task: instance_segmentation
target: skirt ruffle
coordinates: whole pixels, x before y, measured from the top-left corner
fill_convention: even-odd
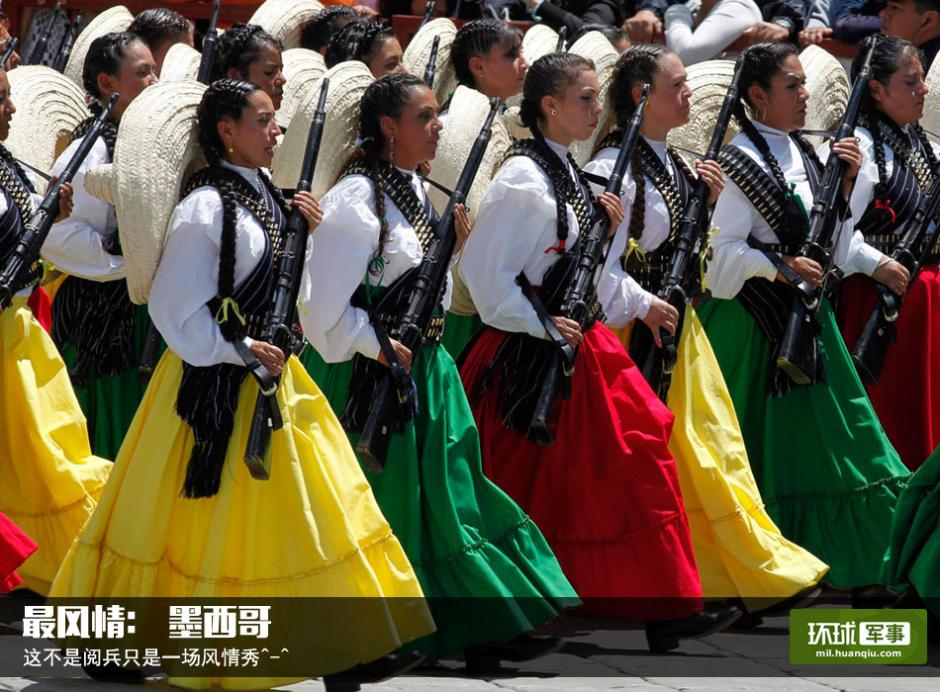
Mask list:
[[[901,493],[895,514],[890,543],[885,558],[883,581],[888,584],[908,584],[914,587],[931,611],[940,618],[940,447],[934,453],[911,478],[907,488]]]
[[[486,370],[507,335],[487,327],[466,357],[461,373],[480,433],[485,472],[528,513],[544,533],[569,579],[586,603],[586,612],[603,616],[648,620],[686,617],[701,610],[701,589],[675,463],[667,445],[674,417],[656,397],[615,336],[604,325],[595,325],[586,333],[571,382],[571,397],[561,403],[554,446],[542,447],[502,425],[499,377],[491,370],[489,386],[481,387]]]
[[[40,547],[18,570],[26,587],[45,595],[72,542],[94,509],[111,470],[111,462],[91,455],[87,429],[64,364],[50,336],[38,323],[22,297],[0,314],[0,392],[3,414],[0,418],[0,477],[0,509]]]
[[[750,463],[769,515],[787,538],[831,565],[826,581],[840,589],[879,583],[881,560],[888,543],[893,510],[909,475],[878,421],[839,335],[831,307],[825,301],[819,313],[822,328],[820,343],[827,382],[797,387],[782,397],[767,396],[765,385],[771,346],[751,316],[737,300],[711,300],[698,311],[726,382],[744,438]]]
[[[0,595],[21,585],[22,580],[15,571],[37,548],[36,544],[15,524],[0,511]]]
[[[251,479],[243,460],[258,387],[250,377],[244,383],[218,495],[195,500],[179,497],[193,441],[193,432],[173,411],[183,367],[178,357],[167,351],[159,363],[96,511],[68,554],[51,592],[58,597],[316,597],[374,599],[374,616],[367,623],[338,623],[334,632],[354,630],[355,636],[332,635],[330,647],[309,649],[309,667],[317,675],[333,673],[373,659],[434,630],[415,573],[379,509],[342,430],[329,405],[295,359],[288,360],[277,395],[285,426],[271,436],[271,478],[265,482]],[[259,688],[284,681],[182,678],[172,682],[197,689],[213,683],[232,689]]]
[[[925,266],[910,285],[896,323],[897,341],[888,348],[883,371],[877,385],[865,388],[889,438],[908,468],[916,470],[940,444],[940,369],[935,367],[936,355],[940,350],[940,266]],[[857,275],[848,278],[843,285],[839,308],[839,322],[849,351],[854,347],[875,304],[877,293],[873,279]]]
[[[483,475],[477,431],[455,365],[442,346],[426,346],[415,357],[411,374],[417,385],[419,412],[414,422],[392,438],[383,474],[366,472],[380,506],[414,566],[432,608],[438,631],[418,645],[432,658],[448,655],[476,644],[509,640],[542,624],[580,601],[538,528],[507,495]],[[323,385],[336,412],[345,407],[353,361],[329,366]]]

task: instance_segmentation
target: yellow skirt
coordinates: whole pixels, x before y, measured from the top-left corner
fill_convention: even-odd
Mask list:
[[[669,448],[677,460],[681,489],[691,529],[695,555],[705,598],[742,597],[747,606],[754,609],[768,607],[771,601],[783,600],[819,582],[830,568],[811,553],[784,538],[767,513],[751,470],[742,435],[727,387],[705,332],[694,310],[687,305],[678,352],[678,361],[673,373],[667,403],[676,416]],[[629,344],[630,326],[618,333],[624,344]]]
[[[194,441],[192,430],[176,415],[174,407],[182,374],[182,361],[168,350],[160,361],[126,437],[96,511],[69,552],[52,588],[52,595],[63,597],[369,597],[369,621],[324,625],[330,647],[291,642],[307,649],[311,676],[330,674],[379,657],[435,629],[412,566],[380,511],[343,430],[328,403],[295,357],[288,360],[277,395],[285,426],[271,437],[271,478],[265,482],[253,479],[242,461],[258,388],[250,376],[243,383],[218,495],[190,500],[179,496]],[[181,687],[204,688],[214,684],[233,689],[260,688],[286,683],[285,679],[189,678],[170,679]]]
[[[111,462],[91,455],[85,419],[78,404],[64,363],[52,340],[35,319],[24,297],[14,299],[13,304],[0,314],[0,396],[2,400],[0,425],[0,509],[37,543],[38,549],[18,570],[25,586],[43,595],[47,594],[57,571],[74,539],[95,507],[112,467]]]

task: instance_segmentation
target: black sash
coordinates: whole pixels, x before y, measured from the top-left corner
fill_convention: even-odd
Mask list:
[[[249,371],[245,366],[223,363],[210,366],[194,366],[184,362],[182,377],[177,394],[176,412],[193,430],[195,439],[181,496],[194,498],[214,496],[220,487],[222,471],[239,399],[240,388]],[[218,187],[223,180],[234,186],[236,201],[250,211],[265,231],[265,246],[262,257],[246,279],[234,290],[233,297],[245,322],[234,338],[260,337],[274,284],[275,262],[280,260],[281,244],[286,223],[286,211],[277,204],[271,194],[262,195],[239,174],[218,166],[198,172],[188,184],[186,195],[201,186]],[[206,304],[214,317],[223,309],[221,298],[217,296]],[[264,185],[268,184],[260,172]]]

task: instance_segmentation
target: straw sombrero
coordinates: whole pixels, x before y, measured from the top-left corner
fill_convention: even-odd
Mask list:
[[[731,83],[734,70],[734,60],[711,60],[692,65],[687,68],[688,77],[687,82],[692,90],[690,119],[687,124],[672,130],[667,137],[668,142],[703,154],[707,148],[726,94]],[[736,122],[732,117],[725,139],[726,144],[739,132]]]
[[[72,130],[91,115],[85,104],[85,91],[56,70],[45,66],[21,66],[7,73],[16,110],[11,121],[9,135],[5,143],[14,156],[43,171],[49,171],[57,157],[70,143]]]
[[[818,46],[812,45],[802,51],[799,56],[807,81],[806,87],[810,94],[807,104],[807,114],[805,128],[809,129],[828,130],[837,126],[844,114],[849,97],[850,87],[848,77],[841,63],[828,52]]]
[[[433,42],[436,36],[440,36],[436,65],[436,70],[432,88],[439,102],[443,104],[457,86],[455,72],[451,58],[451,49],[456,36],[457,30],[452,21],[446,18],[438,18],[427,23],[415,35],[403,53],[402,62],[408,72],[419,77],[423,78],[427,64],[430,58]]]
[[[465,86],[458,86],[450,104],[452,112],[459,113],[459,117],[450,117],[442,133],[435,158],[432,163],[430,178],[451,190],[455,187],[466,163],[472,147],[490,111],[489,99],[479,92]],[[493,123],[490,140],[466,200],[471,219],[475,219],[487,187],[512,141],[501,120],[498,116]],[[477,312],[458,270],[453,273],[453,289],[450,310],[460,315],[471,315]],[[429,189],[429,195],[437,210],[443,210],[449,201],[449,197],[432,185]]]
[[[63,74],[82,87],[82,75],[85,59],[92,42],[96,39],[109,33],[126,31],[133,21],[134,17],[127,8],[122,5],[118,5],[102,12],[89,22],[76,39]]]
[[[542,24],[537,24],[529,29],[523,36],[521,50],[527,64],[531,65],[539,58],[554,51],[558,41],[558,33],[546,25]]]
[[[89,171],[84,181],[88,192],[114,205],[121,234],[129,294],[133,303],[142,304],[147,302],[152,281],[161,256],[168,223],[180,196],[181,189],[192,173],[205,165],[198,143],[198,106],[207,87],[199,82],[191,81],[159,82],[145,89],[127,108],[122,117],[112,163]]]
[[[507,107],[504,112],[502,118],[504,126],[513,139],[528,139],[532,137],[531,130],[522,123],[520,115],[520,109],[519,105],[513,105]]]
[[[314,51],[301,48],[295,48],[283,52],[284,69],[283,73],[286,80],[281,106],[277,114],[277,122],[283,127],[287,127],[298,109],[327,69],[322,55]]]
[[[940,60],[935,60],[928,72],[925,81],[929,91],[926,97],[923,117],[920,124],[927,130],[933,133],[940,133]]]
[[[197,78],[202,58],[201,53],[185,43],[175,43],[166,53],[160,73],[160,81],[174,81],[193,80]]]
[[[375,80],[365,63],[358,61],[345,61],[331,68],[323,75],[330,79],[326,105],[326,116],[323,135],[311,189],[314,195],[320,198],[333,186],[344,165],[353,153],[358,132],[360,102],[368,86]],[[319,99],[322,83],[322,78],[297,110],[284,138],[275,155],[272,168],[273,182],[280,187],[289,189],[295,187],[299,177],[310,128]]]
[[[613,113],[608,97],[608,92],[613,79],[613,72],[619,56],[608,40],[599,32],[591,31],[584,35],[574,43],[568,52],[592,60],[595,66],[599,87],[599,97],[603,110],[599,117],[598,126],[589,140],[573,142],[570,148],[572,154],[577,163],[581,166],[585,165],[591,158],[595,143],[602,132],[606,132],[606,126]]]
[[[303,25],[323,10],[323,5],[316,0],[266,0],[255,12],[247,23],[259,25],[270,34],[281,41],[285,49],[298,48],[301,44],[301,36]]]

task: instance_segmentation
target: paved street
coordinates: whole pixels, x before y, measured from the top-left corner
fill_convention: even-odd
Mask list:
[[[789,663],[787,617],[766,618],[764,626],[752,631],[722,633],[700,641],[685,641],[677,652],[664,656],[649,655],[641,629],[621,630],[614,622],[566,618],[554,624],[551,631],[567,640],[563,651],[530,663],[509,665],[498,675],[485,678],[464,677],[460,660],[446,660],[436,666],[424,668],[417,674],[362,688],[366,690],[489,692],[571,692],[605,690],[702,690],[778,692],[831,692],[836,689],[863,692],[915,692],[940,690],[940,643],[935,636],[929,650],[928,666],[862,666],[798,667]],[[45,679],[36,677],[0,677],[0,690],[39,692],[47,690],[141,690],[140,686],[106,685],[86,678]],[[13,634],[0,637],[0,672],[18,668],[23,655],[23,639]],[[316,680],[277,689],[302,691],[323,690],[323,685]],[[155,678],[145,686],[152,689],[172,689]]]

